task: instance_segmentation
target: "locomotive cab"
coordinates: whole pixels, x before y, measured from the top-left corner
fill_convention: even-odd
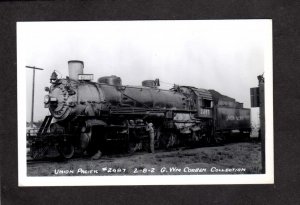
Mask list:
[[[180,92],[186,96],[190,96],[191,105],[190,109],[193,110],[197,110],[197,115],[195,115],[199,118],[212,118],[213,99],[212,96],[208,90],[196,88],[188,86],[181,86],[175,85],[173,89],[174,90],[178,92]]]

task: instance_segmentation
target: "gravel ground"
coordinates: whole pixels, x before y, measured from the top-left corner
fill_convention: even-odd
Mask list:
[[[184,174],[256,174],[261,173],[262,168],[261,163],[261,144],[256,142],[244,142],[242,143],[234,143],[221,146],[209,147],[205,147],[190,149],[179,148],[168,151],[164,151],[160,150],[153,154],[144,152],[137,152],[132,155],[116,155],[104,156],[98,160],[92,160],[89,158],[74,159],[62,162],[45,162],[28,164],[27,171],[28,176],[74,176],[115,175],[161,175],[165,174],[169,175]]]

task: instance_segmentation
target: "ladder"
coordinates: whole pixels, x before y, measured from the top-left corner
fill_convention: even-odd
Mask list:
[[[37,134],[38,136],[42,134],[46,133],[52,120],[52,116],[51,115],[47,115],[49,116],[46,116],[40,128],[39,129],[38,133]]]

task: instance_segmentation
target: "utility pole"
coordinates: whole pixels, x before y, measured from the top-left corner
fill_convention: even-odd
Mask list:
[[[263,74],[258,76],[257,75],[258,83],[258,87],[250,88],[251,102],[251,107],[258,107],[259,109],[259,117],[260,125],[259,134],[259,138],[261,142],[261,148],[262,168],[262,173],[265,173],[265,138],[266,140],[265,133],[265,105],[264,92],[265,94],[264,87],[264,79]]]
[[[33,128],[33,124],[34,108],[34,96],[35,80],[35,70],[43,70],[45,69],[35,67],[33,66],[24,66],[27,68],[33,69],[33,76],[32,91],[32,101],[31,116],[31,125],[30,123],[31,128]]]
[[[264,174],[265,172],[265,138],[266,140],[265,131],[265,101],[264,94],[265,92],[264,87],[265,80],[263,76],[264,75],[260,75],[258,76],[257,77],[259,82],[258,86],[259,92],[259,99],[260,117],[260,130],[261,142],[262,150],[261,148],[262,154],[262,170]]]

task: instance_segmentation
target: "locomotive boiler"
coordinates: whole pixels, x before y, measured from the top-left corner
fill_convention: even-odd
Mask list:
[[[113,75],[99,78],[96,83],[92,81],[93,75],[83,73],[84,65],[82,61],[73,60],[68,62],[69,76],[61,79],[57,79],[57,75],[54,71],[50,79],[51,86],[44,89],[49,93],[45,96],[44,103],[45,107],[49,109],[51,115],[46,117],[36,136],[31,139],[31,154],[33,158],[39,158],[46,155],[49,150],[54,147],[65,158],[71,158],[76,151],[81,153],[93,155],[99,158],[103,152],[108,152],[113,149],[124,150],[131,152],[143,149],[153,152],[159,148],[168,148],[176,146],[192,146],[210,143],[221,143],[226,135],[234,130],[246,135],[250,134],[250,109],[243,108],[243,104],[237,102],[232,98],[223,95],[213,90],[208,90],[187,86],[174,85],[172,89],[168,90],[160,89],[159,80],[144,80],[140,86],[122,85],[121,78]]]

